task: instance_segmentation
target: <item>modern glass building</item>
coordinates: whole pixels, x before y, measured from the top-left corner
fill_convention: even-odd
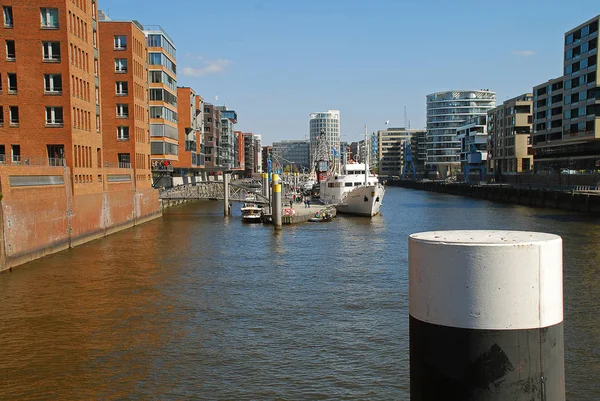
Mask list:
[[[323,132],[330,146],[329,157],[332,161],[334,157],[334,153],[340,154],[340,110],[329,110],[326,112],[319,112],[310,114],[309,130],[310,134],[310,167],[314,166],[315,158],[315,154],[317,147],[317,143],[320,133]]]
[[[308,140],[283,140],[285,141],[273,142],[273,157],[283,165],[281,166],[292,165],[299,171],[303,171],[303,168],[310,170],[310,144]]]
[[[486,89],[480,90],[458,90],[434,93],[427,96],[427,128],[426,147],[427,151],[426,166],[428,170],[440,171],[442,178],[452,174],[452,169],[460,169],[460,160],[461,142],[456,133],[457,128],[466,121],[478,116],[485,116],[489,110],[496,106],[496,94]]]
[[[178,161],[178,121],[176,67],[176,50],[172,40],[160,26],[144,26],[144,33],[147,39],[148,51],[148,82],[150,113],[150,134],[151,156],[152,160],[165,160]],[[132,91],[146,91],[145,87],[134,87]],[[142,68],[146,66],[135,66],[132,68]]]

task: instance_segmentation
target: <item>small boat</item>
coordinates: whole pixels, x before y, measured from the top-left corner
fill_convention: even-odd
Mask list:
[[[245,203],[241,209],[242,215],[242,221],[249,223],[260,223],[262,215],[262,208],[255,204],[249,203]]]
[[[317,212],[314,217],[311,218],[307,221],[312,222],[325,222],[330,221],[334,218],[330,212],[322,210],[322,211]]]

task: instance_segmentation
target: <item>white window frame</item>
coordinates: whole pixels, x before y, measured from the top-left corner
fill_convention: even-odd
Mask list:
[[[17,93],[18,89],[18,83],[17,74],[15,73],[7,73],[8,89],[8,93],[12,94]],[[13,77],[14,75],[15,83],[14,81],[14,86],[11,87],[11,77]]]
[[[19,117],[18,106],[9,106],[9,124],[12,126],[18,126],[19,124]],[[12,113],[15,108],[17,112],[17,118],[15,122],[13,118],[13,113]]]
[[[127,118],[129,117],[129,113],[128,109],[129,109],[128,104],[117,104],[116,107],[116,114],[117,118]]]
[[[7,40],[5,41],[6,47],[6,60],[9,61],[15,61],[16,59],[16,45],[15,40]],[[13,52],[12,57],[9,53],[8,45],[11,41],[13,45],[13,49],[14,53]]]
[[[124,96],[128,95],[128,82],[126,81],[116,81],[116,95]],[[123,89],[125,86],[127,87],[125,91],[123,91]]]
[[[12,10],[12,6],[3,6],[4,28],[5,27],[14,27],[14,22]],[[6,12],[10,9],[10,15]]]
[[[130,139],[129,132],[129,126],[118,126],[117,129],[117,139],[120,140],[128,140]]]
[[[114,38],[114,49],[117,50],[125,50],[127,47],[127,39],[126,35],[115,35]],[[123,40],[124,38],[124,44],[123,42],[122,38]]]
[[[128,69],[128,62],[127,58],[115,58],[115,72],[120,73],[126,73]]]
[[[61,60],[60,42],[54,41],[43,41],[42,43],[43,59],[45,61],[57,62]],[[58,44],[58,53],[56,57],[54,53],[55,49],[53,45],[54,44]]]
[[[62,93],[62,75],[60,74],[44,74],[44,92],[47,93],[59,94]],[[57,77],[60,79],[60,85],[58,85],[55,81]]]
[[[64,123],[64,119],[63,108],[58,106],[46,106],[45,110],[46,126],[62,127]]]
[[[59,21],[58,9],[56,8],[40,8],[40,20],[42,28],[51,29],[57,29],[59,28],[59,24],[58,19]],[[54,11],[56,16],[56,25],[51,25],[47,23],[52,15],[52,11]],[[44,24],[44,16],[46,20],[46,24]]]

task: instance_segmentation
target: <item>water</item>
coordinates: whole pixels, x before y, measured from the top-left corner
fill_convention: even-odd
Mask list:
[[[572,400],[600,400],[600,324],[597,320],[600,301],[600,220],[593,217],[388,187],[381,215],[372,219],[340,217],[329,223],[286,227],[280,236],[269,227],[241,224],[238,207],[231,218],[223,219],[221,202],[190,203],[167,211],[163,218],[21,267],[0,276],[0,399],[164,400],[169,399],[409,399],[407,235],[414,232],[443,229],[512,229],[550,232],[563,236],[565,248],[565,341],[567,399]]]

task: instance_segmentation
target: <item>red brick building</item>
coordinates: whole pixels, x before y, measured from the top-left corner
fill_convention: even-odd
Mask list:
[[[148,78],[146,66],[147,48],[143,27],[136,22],[124,21],[99,21],[99,36],[101,82],[104,162],[106,167],[134,168],[137,187],[151,187],[149,124],[149,106],[146,89]]]
[[[0,134],[3,142],[0,146],[0,158],[7,163],[25,163],[47,165],[62,164],[62,158],[72,170],[74,193],[101,192],[103,183],[98,181],[102,164],[102,142],[100,121],[98,56],[96,22],[96,2],[92,0],[28,0],[3,3],[3,25],[0,29],[2,40],[7,50],[6,57],[0,58],[0,70],[2,86],[0,97]]]

